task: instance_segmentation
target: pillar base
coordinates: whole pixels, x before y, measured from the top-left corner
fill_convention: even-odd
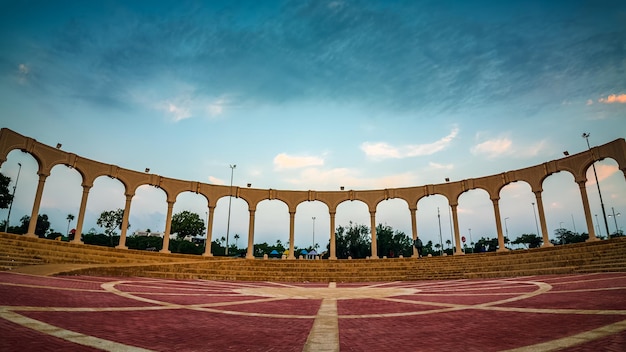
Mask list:
[[[38,238],[38,236],[34,234],[26,234],[24,235],[25,237]]]
[[[548,243],[543,243],[541,247],[543,248],[546,247],[552,247],[555,245],[550,242],[546,242]]]
[[[589,238],[584,242],[592,242],[599,241],[600,239],[594,236],[593,238]]]
[[[452,255],[464,255],[466,254],[462,251],[457,251]]]
[[[499,248],[495,251],[498,252],[507,252],[511,251],[509,249],[505,247],[506,248]]]
[[[169,254],[172,253],[167,249],[163,249],[158,252],[162,253]]]
[[[73,240],[69,242],[71,243],[79,244],[83,244],[83,243],[80,239],[80,238],[76,239]]]
[[[337,257],[335,256],[331,256],[330,258],[329,256],[329,260],[337,260]]]
[[[119,245],[114,248],[119,249],[128,249],[128,247],[124,245],[125,246]]]
[[[256,258],[252,255],[246,255],[246,257],[244,258],[249,259],[254,259]]]
[[[202,254],[202,256],[207,257],[213,257],[213,254],[209,252],[210,253],[206,253],[206,252]]]

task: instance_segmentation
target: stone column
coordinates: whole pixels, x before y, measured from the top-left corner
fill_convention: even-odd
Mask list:
[[[163,253],[171,253],[169,249],[170,236],[171,226],[171,220],[172,216],[173,208],[175,202],[173,201],[168,200],[167,203],[168,204],[165,225],[165,231],[163,241],[163,246],[160,252]]]
[[[329,259],[333,260],[337,260],[336,251],[336,245],[335,224],[335,217],[336,213],[333,209],[333,211],[329,211],[330,219],[330,248]]]
[[[37,188],[30,219],[28,230],[26,237],[39,237],[35,233],[39,212],[41,201],[42,196],[45,184],[45,180],[50,174],[38,173],[39,177],[38,187]]]
[[[544,210],[541,196],[542,190],[534,191],[536,198],[537,207],[537,211],[539,214],[541,228],[543,240],[543,244],[542,247],[552,247],[553,245],[549,240],[548,232],[547,227]]]
[[[589,237],[586,241],[597,241],[598,239],[595,234],[593,223],[592,216],[590,209],[588,197],[586,190],[586,180],[577,181],[581,195],[585,216]]]
[[[211,251],[212,237],[212,233],[213,221],[215,206],[213,206],[209,205],[209,216],[207,226],[207,236],[205,244],[205,251],[202,256],[207,256],[212,257],[213,255]]]
[[[458,204],[454,203],[455,204],[450,204],[452,211],[453,222],[454,232],[454,236],[456,244],[455,246],[456,248],[454,255],[464,255],[464,251],[463,253],[461,246],[459,244],[461,243],[460,239],[460,235],[458,221],[458,217],[457,210]]]
[[[246,256],[246,259],[254,259],[254,236],[255,214],[255,208],[250,208],[249,210],[250,216],[249,221],[248,242],[248,248]]]
[[[417,206],[409,206],[410,216],[411,214],[412,231],[412,235],[413,243],[418,236],[417,229],[417,223],[416,216]],[[418,256],[417,250],[414,245],[413,247],[412,245],[413,250],[413,254],[412,257],[417,258]]]
[[[78,216],[76,229],[74,238],[71,243],[82,243],[81,238],[82,234],[82,230],[84,219],[89,192],[92,185],[82,184],[83,192]]]
[[[127,236],[127,233],[129,225],[129,217],[131,208],[131,204],[134,194],[126,194],[125,206],[123,216],[121,228],[120,242],[116,248],[125,249],[129,249],[125,244]]]
[[[121,228],[121,232],[119,244],[115,248],[122,249],[127,249],[129,248],[125,245],[129,220],[129,216],[131,205],[132,198],[135,194],[126,194],[126,199]]]
[[[294,253],[294,247],[295,249],[294,242],[294,237],[295,217],[295,211],[289,211],[290,218],[289,241],[289,253],[287,259],[296,259]]]
[[[502,223],[499,208],[499,198],[492,198],[493,207],[495,216],[496,224],[498,239],[498,247],[497,251],[499,252],[503,252],[508,251],[505,246],[504,235],[502,229]]]
[[[374,259],[378,259],[377,250],[376,226],[375,219],[375,211],[370,211],[371,235],[371,258]]]

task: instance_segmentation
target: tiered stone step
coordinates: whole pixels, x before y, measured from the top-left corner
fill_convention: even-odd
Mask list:
[[[159,253],[75,244],[0,233],[0,255],[5,261],[13,261],[14,266],[47,263],[63,263],[94,264],[94,266],[65,272],[72,274],[119,276],[144,276],[148,277],[182,279],[311,282],[364,282],[414,280],[510,277],[547,274],[559,274],[616,271],[626,271],[626,238],[525,250],[520,250],[498,253],[486,253],[444,257],[347,260],[300,260],[258,259],[254,260]]]
[[[202,260],[204,257],[175,254],[167,254],[155,252],[132,250],[127,250],[50,240],[4,233],[0,233],[0,253],[1,263],[15,263],[1,268],[5,270],[22,265],[51,264],[138,264],[174,262]]]

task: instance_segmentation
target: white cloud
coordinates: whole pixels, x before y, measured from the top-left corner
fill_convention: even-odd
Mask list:
[[[27,84],[28,82],[28,76],[30,72],[30,68],[26,64],[22,63],[18,65],[18,69],[17,78],[19,84]]]
[[[453,164],[447,164],[447,165],[431,162],[429,162],[429,166],[433,169],[443,169],[450,170],[454,168]]]
[[[615,173],[619,171],[617,165],[608,165],[599,164],[595,165],[595,167],[596,172],[597,176],[599,182],[603,181],[611,176]],[[595,176],[591,176],[590,178],[588,175],[586,185],[596,184],[595,180]],[[588,174],[589,176],[589,172],[588,170]]]
[[[191,114],[188,107],[178,106],[168,101],[167,106],[167,112],[171,114],[173,116],[173,120],[176,122],[191,117]]]
[[[402,159],[402,158],[431,155],[440,151],[446,148],[458,134],[458,128],[454,128],[448,135],[435,142],[427,144],[412,145],[408,145],[397,147],[388,144],[384,142],[379,142],[373,143],[369,142],[365,142],[361,145],[361,149],[366,155],[368,157],[375,160],[379,160],[391,158]]]
[[[397,148],[389,145],[389,144],[382,142],[374,143],[366,142],[361,145],[361,150],[369,157],[375,159],[400,158],[402,158],[401,151]]]
[[[547,142],[543,140],[538,142],[534,144],[530,144],[526,145],[524,149],[515,151],[515,154],[520,157],[527,158],[534,157],[539,155],[546,149],[547,143]]]
[[[274,165],[276,170],[292,169],[297,168],[301,168],[315,166],[320,166],[324,164],[324,160],[322,158],[313,156],[292,156],[285,153],[279,153],[274,159]]]
[[[223,96],[207,104],[206,110],[209,115],[209,116],[213,117],[221,115],[225,112],[226,107],[231,103],[230,99],[225,96]]]
[[[208,179],[210,183],[218,185],[224,185],[225,183],[223,179],[217,178],[213,176],[209,176]]]
[[[511,152],[512,145],[512,141],[507,138],[499,138],[497,139],[491,139],[476,145],[471,150],[472,154],[477,155],[485,155],[489,158],[497,157]]]
[[[417,177],[412,173],[408,172],[404,173],[389,175],[377,178],[361,178],[359,172],[353,169],[343,168],[324,170],[317,168],[306,168],[299,173],[296,177],[288,178],[285,181],[299,188],[304,188],[322,190],[338,190],[340,186],[344,186],[346,190],[351,189],[376,189],[406,187],[414,185],[418,183]]]
[[[607,96],[607,98],[601,98],[598,100],[600,103],[604,103],[608,104],[615,103],[626,104],[626,94],[621,94],[615,95],[617,94],[612,94]]]

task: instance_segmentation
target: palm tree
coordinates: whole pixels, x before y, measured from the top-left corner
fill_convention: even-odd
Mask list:
[[[448,247],[450,247],[452,242],[450,241],[452,240],[447,239],[446,242],[445,242]]]
[[[236,248],[238,248],[238,240],[240,237],[237,233],[236,235],[235,233],[234,238],[236,241]]]
[[[73,214],[68,214],[66,218],[68,220],[68,224],[66,234],[70,235],[69,234],[69,229],[71,221],[73,221],[75,217]]]

